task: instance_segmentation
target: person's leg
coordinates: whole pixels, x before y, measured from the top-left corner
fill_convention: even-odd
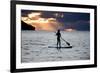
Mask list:
[[[59,46],[58,45],[58,39],[57,42],[57,50]]]
[[[61,51],[60,48],[61,50],[61,43],[59,38],[59,46],[58,50]]]
[[[59,39],[59,46],[61,49],[61,41]]]
[[[61,44],[60,39],[57,39],[57,50],[60,51],[61,51],[60,49],[61,47],[59,46],[61,46],[60,42]]]

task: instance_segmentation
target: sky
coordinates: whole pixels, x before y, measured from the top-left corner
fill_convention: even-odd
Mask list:
[[[88,13],[84,13],[80,12],[82,13],[77,12],[79,13],[73,12],[62,12],[48,11],[42,11],[28,10],[21,10],[21,20],[30,25],[31,25],[37,29],[35,30],[41,30],[52,31],[56,31],[58,29],[65,31],[89,31],[90,29],[90,14]]]

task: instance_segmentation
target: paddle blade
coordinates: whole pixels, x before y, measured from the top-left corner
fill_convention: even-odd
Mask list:
[[[67,45],[70,46],[70,43],[66,42]]]

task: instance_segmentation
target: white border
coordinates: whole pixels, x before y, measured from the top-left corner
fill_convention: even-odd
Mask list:
[[[18,5],[17,3],[16,8],[16,69],[27,68],[33,68],[46,67],[61,66],[66,66],[79,65],[83,65],[94,64],[94,9],[77,8],[63,7],[59,7],[45,6],[28,5]],[[52,62],[48,62],[34,63],[21,63],[21,39],[20,41],[21,37],[21,25],[20,27],[21,21],[20,22],[21,18],[21,9],[30,10],[41,10],[46,11],[44,10],[49,11],[55,11],[70,12],[80,12],[84,13],[82,12],[86,13],[90,13],[90,26],[91,24],[90,29],[90,60],[85,60],[71,61],[66,61]]]

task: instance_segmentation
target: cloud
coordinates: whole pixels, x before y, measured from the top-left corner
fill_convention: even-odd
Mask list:
[[[41,30],[54,31],[62,27],[61,23],[56,20],[58,19],[54,18],[43,18],[41,15],[43,14],[40,12],[33,12],[29,14],[28,15],[27,17],[23,17],[21,18],[22,20],[23,21],[28,24],[33,26],[37,29],[35,30]]]
[[[36,20],[40,18],[41,14],[41,12],[33,12],[35,13],[31,12],[33,13],[28,14],[28,17],[31,19]]]

